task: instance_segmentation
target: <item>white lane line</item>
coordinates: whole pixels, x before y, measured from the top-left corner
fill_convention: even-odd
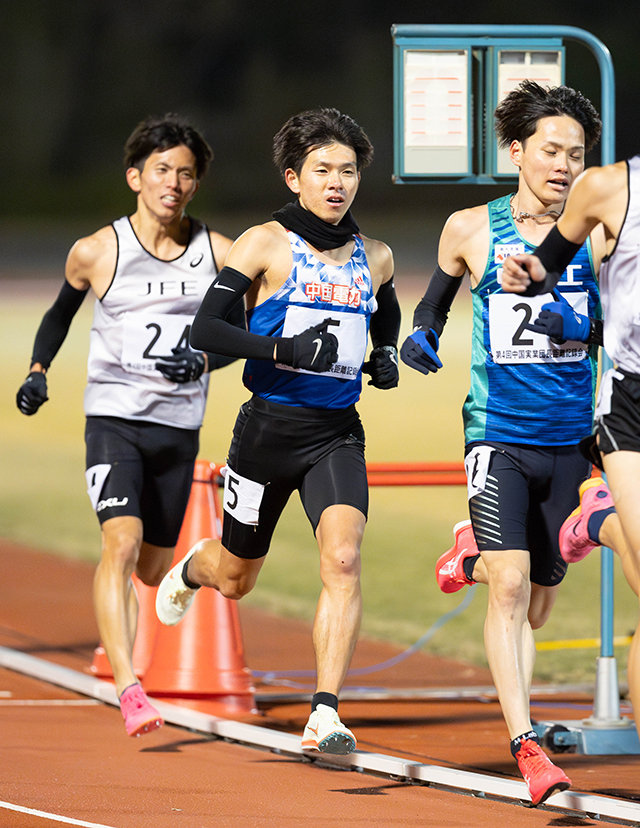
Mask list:
[[[58,815],[50,813],[20,806],[8,802],[0,801],[0,808],[30,815],[74,826],[80,826],[83,828],[114,828],[114,826],[108,826],[104,824],[84,821]]]
[[[0,699],[0,707],[5,706],[71,706],[97,706],[102,703],[93,699]]]

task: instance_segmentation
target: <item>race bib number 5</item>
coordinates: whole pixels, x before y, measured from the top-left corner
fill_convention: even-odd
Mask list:
[[[192,317],[179,314],[153,314],[142,312],[129,312],[124,315],[122,349],[121,359],[124,370],[133,373],[143,373],[156,372],[155,363],[159,358],[170,355],[173,348],[184,348],[189,346],[189,336]]]
[[[247,525],[258,525],[259,511],[265,486],[240,475],[227,466],[224,475],[224,490],[223,509],[240,522]]]
[[[320,323],[329,317],[340,324],[332,324],[327,330],[338,338],[338,360],[328,371],[320,373],[294,368],[277,363],[277,368],[304,373],[316,373],[316,376],[331,376],[351,380],[356,379],[362,365],[366,351],[367,339],[366,319],[363,314],[307,307],[292,305],[287,308],[283,330],[283,337],[292,336]]]
[[[588,355],[585,346],[580,343],[568,342],[561,345],[553,343],[546,335],[528,330],[526,326],[536,319],[543,305],[555,299],[549,293],[532,297],[525,297],[508,293],[497,293],[489,296],[489,330],[491,355],[494,362],[500,364],[558,362],[570,362],[583,360]],[[574,292],[563,294],[575,311],[583,315],[588,315],[588,301],[586,292]]]

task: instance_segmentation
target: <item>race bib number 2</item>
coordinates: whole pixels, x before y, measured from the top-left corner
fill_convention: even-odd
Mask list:
[[[555,300],[549,293],[531,297],[524,297],[509,293],[496,293],[489,296],[489,327],[491,355],[495,363],[502,364],[582,361],[587,355],[586,347],[581,343],[567,341],[563,344],[553,343],[546,335],[529,330],[526,326],[534,322],[544,304]],[[583,315],[588,315],[588,301],[586,292],[572,292],[564,295],[575,311]]]

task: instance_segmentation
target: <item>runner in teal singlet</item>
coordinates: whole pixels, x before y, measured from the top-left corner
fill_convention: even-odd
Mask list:
[[[511,740],[511,750],[526,781],[534,806],[571,783],[564,773],[550,762],[539,746],[529,717],[529,694],[535,655],[532,627],[540,627],[548,617],[567,566],[559,553],[558,532],[563,520],[577,502],[576,486],[589,472],[577,444],[591,430],[595,376],[594,346],[601,338],[600,307],[595,275],[604,250],[604,236],[596,232],[567,268],[556,292],[528,300],[503,292],[501,285],[502,262],[513,253],[531,251],[544,239],[561,213],[571,185],[584,168],[585,154],[598,141],[601,123],[591,103],[580,94],[566,87],[547,89],[527,80],[504,98],[495,113],[497,135],[518,171],[518,191],[495,201],[452,214],[440,237],[437,268],[413,318],[415,329],[402,346],[402,360],[426,374],[443,366],[436,352],[447,315],[465,273],[469,274],[473,303],[471,387],[463,408],[471,524],[456,526],[454,547],[439,559],[435,572],[441,589],[450,593],[475,580],[488,584],[489,594],[485,633],[486,652]]]

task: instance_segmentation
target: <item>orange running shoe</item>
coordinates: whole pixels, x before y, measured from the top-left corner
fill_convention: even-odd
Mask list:
[[[464,574],[463,564],[465,559],[479,554],[470,520],[466,520],[456,524],[453,529],[454,535],[454,546],[442,555],[437,561],[435,569],[437,582],[441,590],[445,593],[452,593],[462,589],[464,585],[469,585],[476,583]]]
[[[554,793],[565,790],[570,787],[571,781],[559,767],[555,766],[536,742],[530,739],[524,739],[521,744],[515,756],[520,771],[528,787],[533,807],[539,805]]]
[[[561,556],[568,563],[573,563],[581,560],[595,548],[602,544],[591,539],[588,533],[588,525],[589,519],[595,512],[614,507],[612,496],[604,480],[600,477],[591,477],[583,482],[579,487],[580,501],[579,506],[572,512],[562,525],[559,532],[559,541]]]

